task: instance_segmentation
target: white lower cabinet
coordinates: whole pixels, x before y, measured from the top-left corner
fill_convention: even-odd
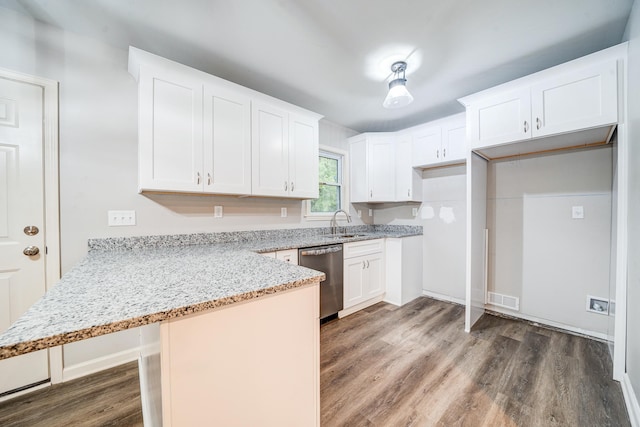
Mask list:
[[[348,243],[344,244],[344,303],[343,310],[340,314],[341,317],[352,313],[382,300],[385,290],[384,239],[378,239],[368,241]]]
[[[387,238],[385,248],[386,289],[384,301],[395,305],[401,306],[417,298],[422,295],[423,286],[422,281],[423,248],[422,235],[399,238]]]
[[[294,265],[298,265],[298,249],[289,249],[291,250],[286,250],[260,253],[262,255],[268,257],[277,259]]]

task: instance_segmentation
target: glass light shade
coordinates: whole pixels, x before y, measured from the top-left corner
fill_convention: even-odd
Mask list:
[[[397,79],[390,82],[389,87],[389,91],[383,103],[383,107],[388,108],[398,108],[403,107],[411,103],[414,99],[407,89],[405,85],[407,80],[404,79]]]

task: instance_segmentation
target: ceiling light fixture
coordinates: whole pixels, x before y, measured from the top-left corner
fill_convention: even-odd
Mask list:
[[[383,107],[388,108],[398,108],[403,107],[411,103],[414,98],[409,92],[406,87],[406,81],[405,74],[407,63],[403,61],[399,61],[391,64],[391,70],[393,73],[392,79],[389,83],[389,91],[383,103]]]

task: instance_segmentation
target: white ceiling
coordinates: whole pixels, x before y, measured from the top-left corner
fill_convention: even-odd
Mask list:
[[[96,38],[123,50],[132,45],[323,114],[327,119],[359,131],[395,130],[463,111],[457,98],[620,43],[633,0],[250,0],[0,0],[0,5],[24,12],[37,19],[73,32]],[[416,99],[410,106],[396,110],[387,110],[382,107],[390,63],[395,59],[409,57],[407,87]]]

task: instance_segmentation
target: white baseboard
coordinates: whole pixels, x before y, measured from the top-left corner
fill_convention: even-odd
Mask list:
[[[487,304],[485,306],[485,310],[496,312],[508,316],[525,320],[560,329],[576,334],[591,337],[605,342],[609,339],[607,334],[575,327],[568,325],[528,315],[510,310],[502,309],[493,305]]]
[[[435,299],[447,302],[455,303],[461,305],[466,305],[465,299],[461,299],[446,295],[433,292],[426,290],[423,289],[422,294],[425,296]]]
[[[621,385],[625,402],[629,416],[632,427],[640,427],[640,405],[638,401],[637,396],[634,391],[628,375],[629,374],[625,373],[622,378]]]
[[[138,360],[141,349],[137,347],[132,349],[109,355],[78,364],[64,367],[62,373],[62,380],[63,382],[75,379],[107,369],[126,363],[133,361]]]
[[[361,310],[384,300],[385,294],[381,294],[381,295],[358,304],[348,308],[342,310],[338,312],[338,318],[342,318]]]

